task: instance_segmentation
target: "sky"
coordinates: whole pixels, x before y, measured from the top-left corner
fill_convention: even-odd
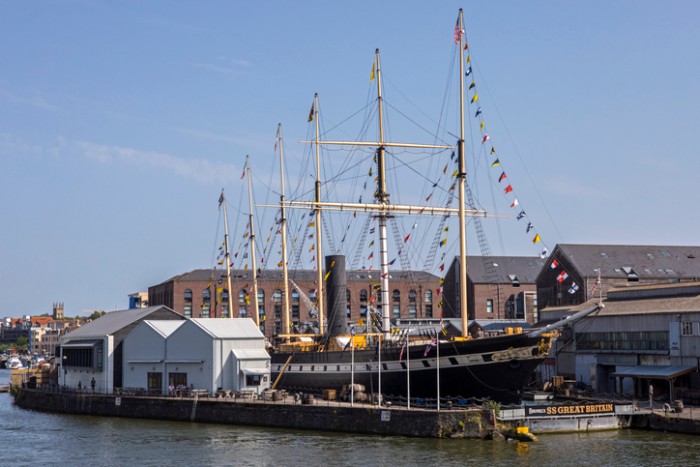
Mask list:
[[[311,126],[307,120],[314,93],[319,93],[325,129],[334,129],[365,106],[372,88],[369,78],[376,48],[380,49],[386,99],[390,104],[392,139],[424,138],[405,121],[440,122],[450,71],[456,52],[453,36],[459,7],[464,8],[466,36],[487,131],[510,182],[542,241],[534,246],[523,222],[516,221],[501,182],[473,186],[494,203],[498,227],[488,226],[493,255],[536,255],[543,244],[551,251],[557,243],[697,245],[700,228],[695,189],[700,166],[694,133],[700,126],[700,29],[696,26],[700,5],[693,1],[656,2],[643,0],[596,1],[357,1],[339,2],[317,1],[124,1],[62,0],[29,2],[0,1],[0,239],[0,316],[50,313],[53,302],[64,302],[66,315],[127,308],[129,295],[193,269],[211,267],[221,233],[220,190],[226,189],[232,230],[239,239],[248,211],[242,169],[249,154],[257,205],[277,200],[275,137],[278,123],[283,123],[284,146],[292,165],[306,157]],[[471,127],[468,150],[477,161],[485,157],[478,128]],[[274,209],[260,215],[261,239],[274,223]],[[493,176],[488,166],[475,161],[468,170]],[[292,186],[309,175],[290,169]]]

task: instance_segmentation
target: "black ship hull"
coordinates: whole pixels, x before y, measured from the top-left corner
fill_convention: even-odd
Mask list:
[[[373,393],[380,392],[385,395],[408,396],[410,379],[410,397],[437,398],[439,381],[439,396],[488,398],[505,403],[520,402],[524,386],[528,383],[534,370],[543,360],[548,346],[540,346],[542,338],[529,337],[526,333],[461,341],[441,342],[439,346],[413,345],[401,352],[401,344],[391,344],[381,350],[381,355],[375,350],[352,350],[321,352],[273,352],[271,369],[273,381],[283,372],[277,387],[318,392],[325,389],[339,389],[352,382],[364,385],[367,391]],[[354,373],[351,363],[354,359]]]

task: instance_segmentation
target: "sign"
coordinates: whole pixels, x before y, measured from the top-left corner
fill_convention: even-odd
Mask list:
[[[381,421],[384,422],[389,422],[391,418],[391,412],[389,411],[381,411]]]
[[[117,397],[119,396],[115,397],[115,406],[121,406],[121,397]]]
[[[614,403],[600,403],[598,404],[548,405],[549,406],[541,405],[525,406],[525,413],[526,417],[549,417],[556,416],[589,415],[612,414],[615,412]]]

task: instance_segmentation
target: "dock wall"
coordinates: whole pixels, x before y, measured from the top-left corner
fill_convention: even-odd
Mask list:
[[[480,438],[492,427],[490,412],[478,409],[460,410],[407,410],[403,408],[380,408],[368,405],[352,407],[348,404],[318,405],[306,405],[299,403],[276,403],[260,401],[243,402],[226,400],[136,396],[119,396],[87,393],[51,392],[22,388],[15,394],[15,402],[19,407],[46,412],[136,418],[274,427],[292,429],[400,436],[444,438]]]

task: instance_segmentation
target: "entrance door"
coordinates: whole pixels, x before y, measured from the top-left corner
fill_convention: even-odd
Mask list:
[[[149,372],[147,376],[147,386],[149,395],[161,395],[163,391],[163,387],[162,383],[163,381],[163,377],[162,373],[158,372]]]

